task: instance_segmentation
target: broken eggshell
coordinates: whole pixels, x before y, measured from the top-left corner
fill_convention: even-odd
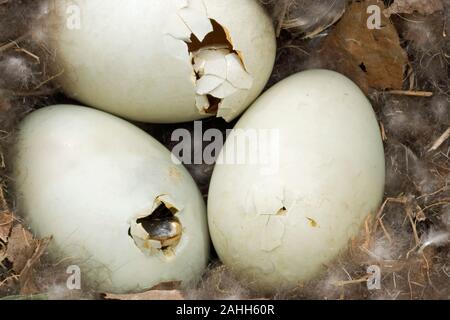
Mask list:
[[[41,109],[28,116],[20,126],[15,165],[15,184],[18,195],[19,210],[27,220],[33,231],[39,236],[53,236],[51,252],[55,259],[62,259],[80,267],[82,281],[97,289],[113,292],[139,291],[166,281],[182,281],[186,284],[200,277],[208,260],[209,246],[205,207],[201,196],[193,180],[183,167],[172,162],[170,152],[149,135],[125,121],[100,111],[80,106],[59,105]]]
[[[159,123],[174,123],[195,120],[216,114],[228,121],[240,115],[262,91],[271,73],[275,59],[276,43],[272,22],[257,0],[158,0],[154,1],[136,0],[125,1],[117,0],[81,0],[61,1],[51,0],[53,16],[48,23],[48,44],[55,51],[56,62],[59,67],[57,79],[67,95],[86,104],[132,120]]]
[[[282,81],[261,96],[243,116],[229,136],[213,173],[208,200],[208,222],[214,246],[222,261],[258,289],[272,292],[280,289],[290,289],[313,278],[346,248],[350,239],[358,234],[362,223],[369,214],[376,212],[382,199],[385,179],[384,151],[377,119],[370,103],[358,87],[347,78],[337,73],[325,70],[311,70],[294,75]],[[257,154],[257,162],[247,160]]]

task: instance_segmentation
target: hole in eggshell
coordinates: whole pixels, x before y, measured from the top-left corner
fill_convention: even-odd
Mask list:
[[[213,30],[212,32],[208,33],[201,42],[193,32],[190,38],[190,42],[186,42],[188,50],[192,57],[192,63],[194,66],[194,59],[195,53],[204,48],[210,47],[225,48],[229,51],[230,55],[232,53],[236,54],[239,58],[244,70],[246,70],[242,54],[240,51],[235,50],[229,32],[220,24],[214,19],[210,19]],[[220,105],[223,99],[215,97],[211,94],[206,94],[205,96],[208,101],[208,107],[203,109],[205,114],[216,115],[220,107]],[[194,71],[197,82],[201,77],[201,76],[198,72]]]
[[[189,52],[192,53],[197,51],[201,49],[208,46],[226,46],[231,52],[235,52],[227,32],[218,22],[213,19],[210,19],[213,29],[213,31],[206,35],[202,42],[196,37],[194,33],[191,34],[190,43],[187,43]],[[208,94],[206,96],[209,103],[209,108],[205,109],[205,113],[209,114],[216,115],[220,104],[222,100],[213,96]],[[200,79],[200,75],[197,73],[196,74],[197,81]]]
[[[287,212],[287,208],[283,206],[284,207],[280,208],[276,214],[277,215],[286,215]]]
[[[134,240],[137,247],[146,254],[152,253],[160,251],[167,257],[174,255],[173,249],[177,246],[181,239],[182,233],[182,226],[176,215],[179,211],[175,207],[168,205],[159,199],[156,200],[160,203],[150,215],[136,219],[134,225],[138,227],[138,232],[133,232],[133,227],[130,227],[127,234]]]
[[[208,94],[207,96],[206,96],[209,102],[210,107],[205,110],[206,113],[209,114],[216,115],[220,105],[222,99],[220,99]]]
[[[215,46],[224,45],[232,52],[236,52],[234,49],[227,32],[225,28],[216,21],[214,19],[210,19],[213,29],[213,31],[206,35],[204,39],[201,42],[192,32],[190,40],[190,43],[187,43],[189,52],[193,52],[197,51],[202,48],[210,46]]]

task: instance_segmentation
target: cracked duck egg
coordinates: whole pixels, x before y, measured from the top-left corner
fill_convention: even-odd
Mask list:
[[[195,281],[202,273],[209,256],[209,241],[206,219],[206,212],[203,200],[193,180],[183,167],[172,162],[170,152],[149,135],[125,121],[100,111],[80,106],[59,105],[41,109],[28,116],[21,125],[18,138],[15,165],[15,181],[19,209],[35,233],[40,237],[53,236],[51,252],[55,259],[67,261],[81,268],[81,279],[98,289],[113,292],[139,291],[166,281]]]
[[[268,291],[292,288],[315,277],[345,249],[350,239],[358,234],[365,218],[377,211],[383,195],[385,172],[383,144],[377,120],[370,103],[358,87],[347,78],[337,73],[325,70],[311,70],[294,75],[277,84],[261,96],[239,121],[230,135],[218,159],[211,182],[208,200],[208,222],[214,246],[221,260],[257,288]]]
[[[215,115],[229,121],[241,114],[261,92],[271,74],[275,57],[276,43],[272,22],[257,0],[132,0],[128,1],[114,0],[52,0],[51,17],[48,23],[48,41],[55,54],[57,68],[54,72],[67,95],[86,104],[129,119],[145,122],[170,123],[189,121]]]

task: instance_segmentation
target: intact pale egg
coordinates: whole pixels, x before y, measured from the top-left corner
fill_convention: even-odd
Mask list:
[[[214,246],[221,260],[239,274],[250,280],[256,288],[268,291],[292,288],[315,277],[346,248],[350,239],[357,235],[364,220],[370,214],[376,212],[382,199],[385,179],[384,151],[378,123],[370,103],[358,87],[347,78],[337,73],[325,70],[311,70],[294,75],[279,83],[262,95],[242,117],[229,137],[218,159],[211,182],[208,201],[208,222]]]
[[[230,121],[242,113],[262,91],[271,73],[275,59],[276,43],[272,22],[257,0],[131,0],[127,1],[117,0],[51,0],[53,16],[49,21],[48,31],[49,45],[55,52],[56,63],[59,67],[55,73],[66,94],[86,104],[129,119],[145,122],[174,123],[194,120],[214,115]]]
[[[81,268],[81,281],[97,289],[112,292],[142,291],[164,281],[181,281],[185,284],[200,278],[208,259],[209,245],[205,207],[201,196],[193,180],[183,167],[172,162],[170,152],[149,135],[125,121],[100,111],[80,106],[60,105],[41,109],[28,116],[20,126],[15,164],[15,181],[19,210],[39,237],[53,236],[50,252],[55,259],[63,259]]]

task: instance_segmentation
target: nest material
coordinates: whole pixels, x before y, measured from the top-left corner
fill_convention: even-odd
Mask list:
[[[320,1],[321,8],[335,8],[314,19],[297,9],[308,5],[308,1],[294,0],[261,0],[272,13],[279,32],[279,49],[275,68],[269,86],[298,71],[320,67],[336,70],[350,77],[368,94],[378,116],[385,145],[387,169],[386,198],[377,215],[366,220],[360,236],[352,240],[348,251],[331,264],[320,278],[307,283],[299,283],[296,289],[263,298],[370,299],[448,299],[450,295],[450,253],[449,249],[450,213],[450,102],[449,62],[450,54],[449,27],[450,2],[446,0],[394,0],[384,12],[382,30],[368,30],[365,24],[366,9],[369,4],[384,5],[381,1]],[[42,8],[43,1],[0,1],[0,185],[0,296],[52,298],[100,297],[93,292],[68,292],[65,287],[65,261],[53,261],[44,255],[49,239],[36,240],[20,222],[20,217],[14,214],[14,195],[10,188],[11,154],[17,123],[28,113],[43,106],[66,101],[65,97],[58,91],[57,74],[51,74],[52,54],[42,40],[45,12]],[[185,291],[177,291],[177,283],[165,284],[141,295],[102,295],[106,299],[261,298],[260,294],[251,291],[219,262],[215,261],[206,273],[201,284]],[[211,167],[197,165],[189,168],[206,196]],[[381,289],[368,291],[367,280],[372,276],[368,272],[370,266],[377,266],[381,273]],[[145,130],[170,147],[166,129],[174,126],[144,126]],[[216,122],[208,120],[207,126],[216,126]],[[349,38],[357,45],[347,46]],[[340,5],[347,4],[345,14]]]

